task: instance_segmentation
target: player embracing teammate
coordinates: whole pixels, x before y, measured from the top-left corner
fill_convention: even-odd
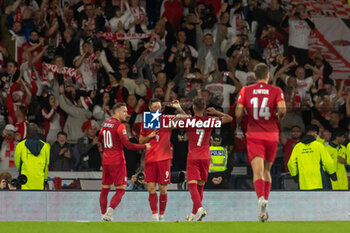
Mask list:
[[[208,177],[210,162],[210,136],[215,124],[211,121],[220,121],[224,124],[232,121],[232,117],[227,114],[218,111],[213,108],[206,108],[204,99],[200,97],[195,97],[193,100],[193,106],[194,116],[184,119],[183,121],[195,122],[195,127],[190,127],[186,128],[189,140],[189,146],[187,164],[187,175],[188,187],[193,203],[192,213],[187,218],[188,221],[201,221],[207,214],[202,205],[203,193],[205,183]],[[177,110],[180,113],[184,114],[184,112],[181,108],[178,102],[172,104]],[[209,115],[215,115],[219,117],[219,120],[211,116],[205,116],[205,109]],[[205,126],[204,122],[207,122],[210,121],[209,126]],[[197,214],[197,220],[195,218]]]
[[[251,164],[253,171],[254,188],[258,197],[259,215],[258,214],[259,221],[263,222],[268,219],[268,214],[267,210],[269,193],[271,189],[271,177],[270,170],[275,158],[279,139],[279,132],[278,121],[283,118],[286,112],[286,108],[282,90],[278,87],[267,84],[269,80],[269,70],[266,64],[260,63],[255,66],[254,71],[258,83],[252,85],[246,86],[241,89],[238,100],[235,115],[239,123],[244,113],[245,107],[248,117],[248,126],[246,135],[247,141],[247,145],[248,159]]]

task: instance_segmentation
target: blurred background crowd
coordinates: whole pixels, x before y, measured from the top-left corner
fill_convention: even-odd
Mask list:
[[[255,65],[264,61],[270,68],[270,83],[282,88],[287,106],[287,115],[281,123],[281,133],[280,144],[274,171],[278,174],[289,171],[286,165],[295,144],[300,141],[307,125],[316,124],[320,129],[319,136],[326,145],[334,139],[331,134],[344,136],[341,144],[346,144],[350,113],[350,97],[345,80],[331,79],[332,67],[320,51],[310,53],[308,45],[310,33],[316,27],[302,2],[287,11],[279,0],[129,0],[2,0],[0,18],[0,122],[1,136],[0,171],[14,168],[14,153],[17,143],[26,137],[29,123],[34,122],[42,128],[42,133],[51,147],[49,167],[51,171],[99,171],[101,167],[101,157],[97,137],[101,124],[112,115],[111,108],[117,102],[126,102],[129,116],[126,126],[130,141],[137,142],[142,120],[142,113],[148,109],[148,101],[154,97],[161,99],[165,110],[171,113],[170,102],[178,98],[184,110],[190,111],[192,98],[201,95],[209,106],[228,113],[233,117],[237,95],[242,87],[256,82],[253,71]],[[247,164],[245,139],[246,119],[241,124],[231,123],[213,131],[212,145],[227,148],[229,158],[224,171],[211,177],[211,183],[227,187],[233,167]],[[186,170],[188,137],[185,131],[174,129],[171,139],[173,150],[172,171]],[[129,178],[142,168],[142,153],[125,150]]]

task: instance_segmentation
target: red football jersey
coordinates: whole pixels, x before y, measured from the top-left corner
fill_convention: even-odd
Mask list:
[[[210,149],[209,151],[210,143],[210,136],[213,129],[213,127],[204,128],[204,127],[199,128],[197,127],[189,127],[191,128],[187,128],[188,139],[189,143],[188,152],[188,159],[210,159]],[[197,123],[197,121],[201,121],[203,122],[207,120],[213,121],[217,120],[213,117],[207,116],[197,117],[199,116],[195,116],[185,119],[188,120],[192,121],[194,118]]]
[[[151,144],[151,149],[147,151],[146,152],[145,157],[145,161],[146,163],[160,161],[170,159],[172,158],[172,154],[170,140],[172,130],[161,127],[158,131],[157,135],[153,138],[149,140],[150,146]],[[143,127],[143,123],[142,121],[140,135],[145,136],[146,136],[153,132],[156,129],[144,129]],[[161,122],[163,122],[164,118],[162,114],[161,118]],[[166,120],[171,120],[167,116]]]
[[[279,131],[277,115],[277,103],[284,100],[283,91],[278,87],[263,83],[258,83],[252,85],[246,86],[241,89],[237,104],[238,103],[243,105],[247,111],[248,117],[247,138],[263,139],[273,141],[279,141]]]
[[[142,144],[135,144],[130,142],[127,133],[125,126],[118,120],[112,117],[104,122],[99,134],[99,141],[102,143],[104,151],[103,152],[103,156],[102,165],[114,165],[122,163],[125,163],[124,151],[123,150],[123,145],[130,150],[141,150],[146,149],[146,146]]]

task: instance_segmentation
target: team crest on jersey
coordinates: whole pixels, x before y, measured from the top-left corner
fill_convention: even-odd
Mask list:
[[[161,114],[158,110],[157,112],[144,112],[143,115],[143,128],[148,129],[159,129],[161,126]]]
[[[122,132],[123,135],[126,135],[127,133],[126,129],[123,129]]]

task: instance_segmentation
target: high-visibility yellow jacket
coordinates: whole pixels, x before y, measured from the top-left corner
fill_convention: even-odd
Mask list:
[[[336,181],[332,181],[332,189],[335,190],[347,190],[348,188],[348,181],[347,174],[345,166],[345,164],[340,163],[338,160],[338,155],[346,160],[347,160],[346,152],[346,148],[345,147],[341,145],[339,146],[331,142],[326,146],[326,148],[328,152],[331,156],[334,162],[334,164],[336,168],[337,179]]]
[[[288,167],[291,175],[295,176],[299,175],[299,186],[300,190],[306,190],[323,189],[322,175],[321,170],[323,165],[325,170],[328,174],[332,174],[336,172],[335,166],[333,160],[327,151],[325,146],[315,140],[315,138],[309,135],[306,135],[301,142],[296,145],[293,150],[290,158],[288,163]]]
[[[228,153],[227,148],[226,148],[222,146],[210,146],[210,150],[211,160],[209,170],[209,172],[222,172],[226,170],[227,168]]]
[[[16,166],[20,173],[27,176],[27,183],[21,186],[23,190],[44,190],[44,180],[48,178],[48,168],[50,157],[50,145],[41,140],[37,138],[27,138],[17,144],[15,151],[14,157]]]

